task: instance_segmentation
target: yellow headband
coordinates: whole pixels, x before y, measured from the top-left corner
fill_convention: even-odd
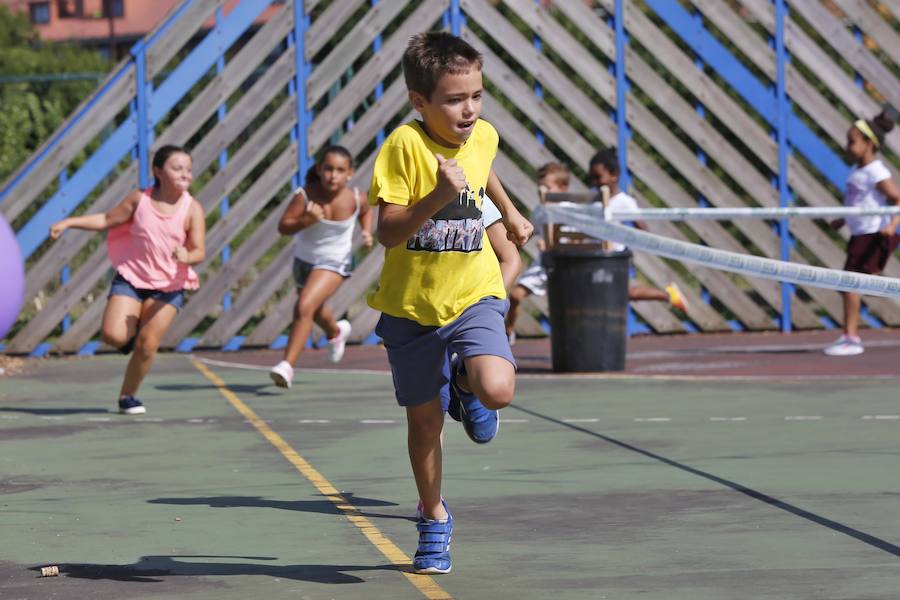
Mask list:
[[[862,119],[858,119],[854,124],[854,126],[858,129],[878,147],[881,145],[876,135],[868,123],[868,122]]]

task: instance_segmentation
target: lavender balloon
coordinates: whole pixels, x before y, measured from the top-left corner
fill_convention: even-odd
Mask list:
[[[22,304],[25,286],[25,279],[24,266],[19,246],[13,231],[6,221],[0,216],[0,340],[4,337],[15,322]]]

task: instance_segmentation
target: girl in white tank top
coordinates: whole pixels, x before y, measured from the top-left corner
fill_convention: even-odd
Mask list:
[[[337,290],[350,273],[355,225],[359,221],[363,246],[372,246],[371,224],[373,215],[367,203],[360,201],[359,190],[347,186],[354,173],[352,156],[348,150],[338,145],[326,148],[317,164],[307,173],[306,186],[297,189],[278,226],[280,233],[295,236],[293,274],[298,290],[298,297],[288,341],[282,360],[270,370],[270,376],[278,387],[290,388],[293,380],[293,368],[309,337],[314,322],[324,330],[328,338],[329,358],[335,363],[341,359],[351,327],[347,320],[337,321],[325,303]]]

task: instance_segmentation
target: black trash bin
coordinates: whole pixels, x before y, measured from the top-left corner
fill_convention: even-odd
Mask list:
[[[596,246],[558,246],[543,253],[542,262],[548,274],[548,294],[550,314],[552,364],[554,372],[600,372],[625,370],[625,360],[629,273],[631,253],[627,250],[614,252],[605,251]]]

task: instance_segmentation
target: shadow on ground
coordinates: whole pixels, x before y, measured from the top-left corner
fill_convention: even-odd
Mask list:
[[[105,580],[140,583],[151,583],[162,582],[166,577],[188,576],[192,577],[219,576],[267,575],[271,577],[328,584],[341,584],[362,583],[366,580],[350,573],[375,570],[400,571],[396,565],[320,565],[312,564],[276,565],[253,562],[215,562],[176,560],[181,559],[231,559],[245,561],[274,561],[279,559],[272,557],[215,556],[197,555],[150,555],[141,557],[136,563],[120,565],[110,564],[69,563],[59,565],[60,574],[72,578],[94,580]],[[41,567],[31,567],[32,571],[40,572]]]
[[[207,497],[157,498],[146,501],[153,504],[188,505],[208,506],[214,508],[266,508],[332,515],[338,516],[343,514],[332,501],[326,498],[319,500],[297,500],[289,501],[269,499],[257,496],[213,496]],[[362,507],[381,507],[398,506],[397,503],[376,499],[355,496],[351,493],[342,493],[342,497],[351,505],[358,509]],[[415,523],[415,518],[409,516],[393,515],[376,513],[360,510],[360,514],[366,517],[407,520]]]

